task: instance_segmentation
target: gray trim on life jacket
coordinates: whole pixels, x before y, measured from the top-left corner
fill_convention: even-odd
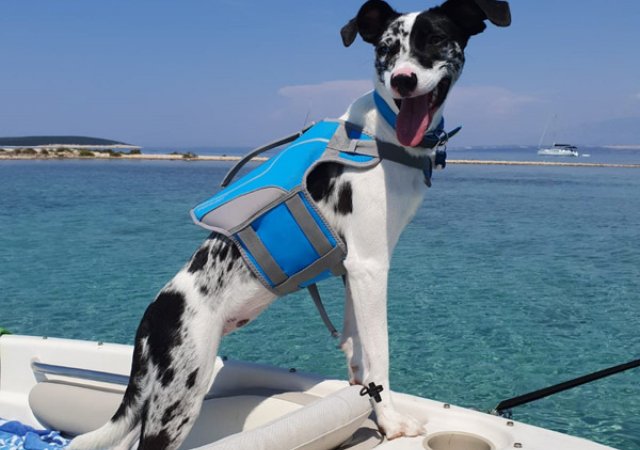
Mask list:
[[[329,241],[320,228],[315,220],[307,210],[299,196],[294,196],[285,202],[286,205],[296,221],[304,231],[305,235],[319,255],[323,255],[327,253],[333,248]]]
[[[362,132],[362,128],[350,122],[339,120],[326,120],[330,122],[337,122],[342,123],[326,147],[336,151],[366,155],[381,160],[389,160],[410,167],[422,170],[425,175],[425,184],[431,188],[431,174],[434,167],[444,168],[446,164],[446,152],[438,147],[446,147],[448,140],[460,131],[461,127],[456,128],[450,132],[440,130],[437,135],[426,138],[421,148],[426,150],[435,149],[435,153],[416,156],[409,154],[404,147],[380,140],[361,140],[348,138],[347,127]],[[241,158],[227,173],[221,183],[221,187],[227,187],[244,165],[257,156],[267,151],[294,141],[317,123],[313,122],[300,131],[276,140],[253,150]]]
[[[198,206],[198,217],[192,209],[192,217],[197,224],[231,238],[251,270],[267,289],[280,296],[296,291],[303,287],[308,289],[325,323],[335,338],[338,334],[324,310],[315,282],[331,275],[342,275],[346,273],[343,263],[347,255],[346,245],[339,235],[327,221],[307,190],[306,181],[310,173],[321,164],[333,162],[359,170],[367,170],[386,160],[419,170],[424,174],[425,183],[430,187],[432,170],[439,164],[444,165],[446,154],[438,153],[439,147],[445,144],[451,134],[441,131],[441,137],[434,140],[434,147],[423,147],[423,156],[414,156],[401,146],[379,140],[364,133],[362,128],[354,124],[339,120],[325,121],[338,124],[332,134],[320,135],[311,131],[306,140],[303,135],[312,125],[299,132],[253,150],[234,165],[225,176],[221,186],[226,187],[246,163],[256,156],[268,150],[301,139],[285,149],[289,154],[310,151],[304,148],[305,144],[316,145],[316,151],[322,152],[312,162],[297,169],[302,176],[301,181],[292,187],[285,188],[276,183],[261,185],[234,196],[223,191],[212,198],[222,199],[229,194],[228,200],[214,200],[209,210],[206,202]],[[283,254],[295,258],[299,256],[297,238],[287,244],[291,247],[274,247],[273,238],[269,241],[264,228],[255,224],[266,223],[264,217],[274,217],[274,211],[285,211],[284,206],[290,219],[278,216],[277,221],[270,220],[267,230],[277,230],[285,223],[294,223],[315,256],[293,270],[291,264],[282,263]],[[273,158],[274,163],[265,170],[277,167],[283,168],[279,155]],[[324,149],[317,149],[318,143],[326,143]],[[252,181],[267,173],[262,171]],[[234,192],[233,184],[229,189]]]
[[[238,236],[242,241],[251,255],[257,260],[261,262],[261,267],[266,274],[276,285],[280,285],[286,281],[288,277],[282,270],[273,258],[271,254],[264,245],[252,227],[248,226],[238,232]]]

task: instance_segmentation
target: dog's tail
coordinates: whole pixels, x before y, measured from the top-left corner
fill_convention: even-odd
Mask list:
[[[71,450],[102,450],[114,448],[128,437],[134,438],[137,436],[129,436],[138,426],[144,414],[143,410],[149,396],[142,388],[149,385],[148,380],[149,374],[145,361],[142,357],[144,343],[137,337],[133,357],[131,374],[128,385],[121,403],[118,409],[110,420],[103,426],[95,430],[76,437],[66,449]]]
[[[69,450],[102,450],[111,449],[124,440],[126,436],[130,433],[135,426],[125,420],[115,420],[111,419],[107,424],[96,430],[76,437],[67,448]]]

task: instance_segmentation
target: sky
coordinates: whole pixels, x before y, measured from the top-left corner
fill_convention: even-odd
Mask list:
[[[354,99],[371,89],[373,76],[372,47],[359,39],[350,48],[343,48],[338,30],[356,14],[363,1],[339,0],[306,1],[296,0],[120,0],[98,1],[76,0],[1,0],[0,5],[0,136],[49,135],[80,135],[108,138],[148,147],[253,147],[302,128],[305,121],[339,116]],[[511,0],[512,26],[504,29],[489,25],[484,33],[472,38],[466,50],[467,61],[462,77],[452,91],[444,111],[448,126],[464,126],[453,144],[461,146],[490,145],[537,145],[546,125],[550,123],[546,141],[565,140],[577,144],[640,144],[640,0]],[[432,1],[398,0],[389,2],[398,12],[422,11],[440,3]]]

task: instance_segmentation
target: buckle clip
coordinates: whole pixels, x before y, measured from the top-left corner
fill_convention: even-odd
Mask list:
[[[366,386],[361,389],[360,394],[362,396],[369,395],[369,397],[374,399],[378,404],[382,401],[380,394],[384,389],[382,385],[377,385],[373,382],[370,382],[367,388]]]

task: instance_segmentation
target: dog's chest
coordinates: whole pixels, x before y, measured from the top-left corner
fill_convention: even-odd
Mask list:
[[[368,254],[373,257],[390,257],[403,231],[413,218],[424,199],[427,188],[424,182],[424,176],[417,170],[388,161],[384,161],[375,167],[366,171],[347,170],[335,180],[336,190],[335,198],[320,202],[318,205],[331,224],[346,240],[347,247],[351,253],[355,246],[359,248],[358,252]],[[340,187],[349,184],[352,189],[352,208],[349,214],[340,213],[334,206],[340,202],[339,194]]]

